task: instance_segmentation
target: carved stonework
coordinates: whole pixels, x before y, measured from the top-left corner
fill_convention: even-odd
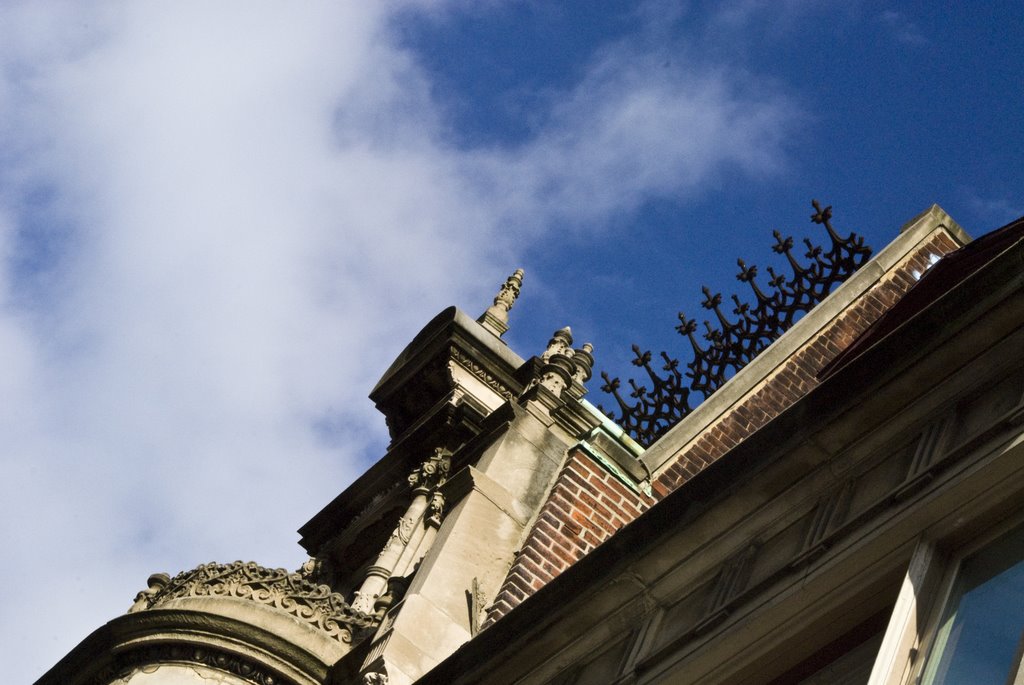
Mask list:
[[[820,499],[810,517],[799,555],[790,564],[796,566],[807,562],[825,551],[829,547],[828,536],[843,523],[847,515],[854,489],[854,480],[848,480],[840,486],[832,490]]]
[[[412,532],[415,522],[411,517],[407,516],[400,519],[397,529],[397,534],[399,539],[403,545],[408,543],[410,541]]]
[[[157,573],[151,575],[148,580],[148,588],[139,592],[136,596],[133,605],[129,608],[128,613],[132,613],[143,610],[149,607],[155,597],[167,586],[171,579],[169,575],[165,573]]]
[[[373,618],[354,611],[340,594],[333,592],[329,586],[312,583],[301,573],[295,573],[280,569],[269,569],[252,562],[237,561],[230,564],[209,563],[177,575],[157,592],[146,595],[133,611],[157,608],[170,600],[186,597],[226,597],[251,601],[283,611],[320,630],[339,642],[351,643],[353,632],[376,625]]]
[[[426,524],[436,528],[440,526],[444,511],[445,499],[439,489],[447,480],[450,469],[450,453],[443,448],[437,448],[432,456],[423,462],[420,466],[413,470],[408,479],[410,485],[415,493],[420,493],[427,497],[427,505],[424,517]],[[407,535],[403,540],[406,544],[409,539]]]
[[[362,673],[361,685],[388,685],[389,677],[386,664],[382,656],[372,654],[367,658]]]
[[[203,666],[231,674],[255,685],[294,685],[294,681],[275,672],[247,658],[206,646],[198,646],[179,644],[161,644],[147,646],[118,654],[114,664],[104,669],[90,681],[90,685],[107,685],[118,680],[128,678],[137,669],[156,664],[173,663],[183,663]]]
[[[334,588],[338,583],[342,571],[328,552],[325,550],[314,557],[311,557],[296,571],[308,581],[315,585],[326,585]]]
[[[492,304],[477,321],[500,338],[508,329],[508,313],[520,293],[524,273],[522,269],[517,269],[506,281],[501,287]]]
[[[388,685],[389,680],[387,673],[374,672],[366,673],[363,678],[363,685]]]
[[[479,633],[486,619],[487,596],[479,582],[478,578],[474,577],[471,584],[471,588],[466,590],[466,594],[469,613],[469,622],[471,635],[475,635]]]
[[[445,499],[444,495],[438,490],[434,490],[429,501],[425,519],[427,524],[436,528],[440,527],[441,522],[444,513]]]
[[[945,452],[954,422],[951,411],[928,424],[920,435],[914,450],[904,482],[895,492],[894,496],[898,499],[904,498],[928,482],[933,477],[932,468]]]
[[[951,413],[939,417],[925,428],[921,435],[912,458],[907,477],[908,479],[913,478],[928,470],[937,460],[946,446],[946,442],[953,422]]]
[[[694,630],[699,633],[704,631],[724,618],[729,612],[729,607],[733,600],[743,592],[747,585],[754,560],[757,555],[760,545],[756,543],[752,543],[729,559],[722,565],[715,581],[705,610],[704,619],[695,626]]]
[[[499,380],[490,372],[457,347],[453,346],[449,350],[450,356],[453,361],[461,367],[471,373],[490,388],[506,399],[511,400],[514,396],[510,388]]]
[[[566,326],[561,329],[557,330],[549,341],[545,352],[541,355],[541,359],[546,362],[550,360],[555,355],[561,355],[572,356],[572,352],[571,347],[573,340],[570,327]]]
[[[375,494],[360,511],[351,517],[345,527],[348,528],[353,526],[372,513],[376,513],[377,506],[404,484],[401,480],[397,480],[386,489]]]
[[[540,356],[541,363],[535,377],[524,392],[521,397],[530,397],[535,386],[539,385],[545,388],[555,397],[560,397],[566,388],[573,388],[573,396],[578,399],[586,391],[581,385],[591,378],[594,360],[593,347],[590,343],[586,343],[579,349],[572,349],[573,339],[570,328],[567,326],[554,332],[545,350]]]
[[[367,568],[365,578],[353,596],[352,607],[361,615],[375,615],[379,614],[378,601],[385,593],[388,580],[403,560],[403,555],[416,552],[429,528],[436,528],[440,526],[444,508],[444,498],[439,489],[447,480],[451,466],[451,453],[443,447],[437,447],[432,455],[411,471],[407,479],[413,495],[405,515],[401,517],[374,563]]]
[[[593,345],[590,343],[584,343],[582,348],[574,350],[573,361],[575,369],[573,377],[574,381],[583,384],[591,378],[594,361],[593,352]]]
[[[522,269],[516,269],[514,273],[510,276],[502,286],[492,303],[507,312],[509,311],[520,294],[524,272]]]
[[[414,491],[420,490],[426,492],[430,492],[441,486],[447,479],[450,468],[450,454],[446,449],[439,447],[434,450],[434,454],[413,470],[408,477],[408,483]]]
[[[411,581],[411,575],[409,576],[390,576],[387,580],[386,591],[375,599],[374,604],[374,615],[381,622],[379,628],[381,632],[386,631],[390,627],[389,623],[394,620],[392,616],[389,620],[385,618],[388,610],[396,601],[400,601],[404,595]]]
[[[383,554],[392,548],[402,548],[407,544],[411,538],[412,532],[416,522],[411,516],[405,516],[400,518],[396,526],[382,548],[380,554]]]

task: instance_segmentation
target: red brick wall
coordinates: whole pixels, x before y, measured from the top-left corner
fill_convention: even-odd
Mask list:
[[[653,503],[653,499],[631,489],[578,446],[569,452],[566,463],[556,479],[548,498],[514,562],[495,601],[489,609],[485,628],[603,542],[624,525],[637,517]]]
[[[905,294],[916,281],[911,272],[925,272],[932,254],[942,255],[959,247],[944,231],[937,233],[840,314],[835,321],[779,365],[777,370],[716,422],[710,425],[676,455],[669,466],[651,484],[655,499],[636,493],[580,448],[571,451],[495,600],[487,612],[486,628],[650,507],[770,421],[816,386],[818,372]]]

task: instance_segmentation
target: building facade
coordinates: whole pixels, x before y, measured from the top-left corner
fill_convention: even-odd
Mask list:
[[[756,271],[740,264],[757,298],[750,309],[738,301],[731,320],[709,292],[706,307],[721,320],[723,333],[694,338],[692,322],[681,320],[699,359],[716,359],[717,368],[690,364],[686,374],[666,356],[661,376],[641,349],[636,364],[650,379],[622,394],[617,379],[604,378],[618,405],[618,424],[584,398],[595,365],[590,344],[576,345],[568,328],[556,330],[545,351],[524,360],[502,341],[523,274],[512,274],[486,312],[476,319],[450,307],[425,325],[369,395],[384,415],[392,438],[386,455],[299,530],[309,560],[294,572],[251,563],[210,564],[176,575],[154,574],[128,613],[99,628],[38,682],[151,685],[205,682],[310,685],[497,683],[1024,683],[1024,219],[972,241],[939,207],[933,207],[906,224],[892,242],[870,259],[855,241],[835,235],[828,210],[816,206],[815,220],[826,228],[833,246],[803,266],[793,261],[792,289],[772,274],[772,291],[757,289]],[[852,265],[839,284],[828,282],[841,257]],[[691,407],[687,392],[703,391],[707,398]]]

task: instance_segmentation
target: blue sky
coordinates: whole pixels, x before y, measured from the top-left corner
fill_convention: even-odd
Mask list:
[[[597,368],[628,376],[631,343],[685,353],[685,342],[672,331],[678,309],[697,314],[701,285],[739,293],[734,260],[772,264],[771,230],[824,239],[808,220],[812,196],[834,206],[836,227],[857,231],[878,249],[911,217],[936,202],[976,235],[1024,214],[1020,160],[1024,155],[1024,15],[1018,3],[936,4],[809,0],[617,3],[396,0],[378,3],[125,3],[7,2],[0,5],[0,386],[0,443],[7,474],[0,491],[4,552],[0,649],[13,681],[31,681],[94,628],[126,608],[149,573],[238,558],[294,568],[303,562],[294,531],[384,451],[386,430],[365,395],[394,356],[432,315],[451,303],[478,315],[513,268],[527,270],[507,340],[524,357],[542,350],[551,332],[565,324],[596,346]]]
[[[992,229],[1024,213],[1019,194],[1024,73],[1020,47],[1024,16],[1016,3],[986,3],[985,10],[964,6],[937,13],[929,3],[747,2],[719,3],[612,3],[562,2],[490,4],[429,18],[413,10],[397,21],[402,43],[414,50],[433,81],[433,95],[447,111],[445,137],[455,145],[469,150],[528,145],[549,122],[561,99],[585,82],[594,63],[610,53],[623,60],[633,57],[642,68],[717,77],[734,88],[735,106],[773,104],[783,110],[776,127],[763,132],[776,137],[771,163],[753,171],[724,163],[692,188],[656,189],[624,210],[606,213],[601,232],[556,228],[560,250],[544,239],[525,247],[533,276],[554,283],[587,283],[587,287],[562,288],[544,308],[600,340],[599,362],[628,375],[629,341],[670,349],[677,344],[672,329],[676,309],[698,310],[701,284],[746,296],[734,279],[735,257],[771,264],[771,229],[825,239],[807,220],[811,195],[836,206],[836,226],[862,233],[875,248],[883,246],[905,220],[935,201],[976,234]],[[550,326],[543,316],[518,323],[510,338],[519,348],[543,337]],[[686,137],[685,129],[661,132]]]

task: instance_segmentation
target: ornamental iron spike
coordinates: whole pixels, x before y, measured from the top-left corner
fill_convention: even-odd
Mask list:
[[[739,258],[737,279],[752,288],[755,302],[746,302],[732,294],[734,322],[721,310],[722,296],[703,285],[703,308],[714,313],[720,328],[713,327],[708,320],[703,321],[705,330],[698,339],[698,322],[679,311],[677,332],[688,339],[693,354],[682,372],[679,360],[661,351],[663,376],[651,366],[652,353],[634,344],[632,365],[643,368],[650,380],[650,386],[637,384],[630,378],[630,401],[622,397],[620,380],[602,371],[602,391],[614,397],[618,411],[602,410],[642,445],[649,446],[694,409],[700,403],[690,404],[690,393],[695,392],[705,399],[786,331],[803,315],[827,297],[834,287],[843,282],[870,258],[872,251],[855,232],[842,239],[832,226],[832,208],[812,199],[812,222],[824,227],[831,244],[826,248],[804,239],[806,262],[802,263],[793,253],[794,240],[774,229],[772,233],[776,243],[770,249],[786,258],[791,272],[789,277],[770,266],[766,266],[768,291],[762,290],[756,281],[758,267]]]

